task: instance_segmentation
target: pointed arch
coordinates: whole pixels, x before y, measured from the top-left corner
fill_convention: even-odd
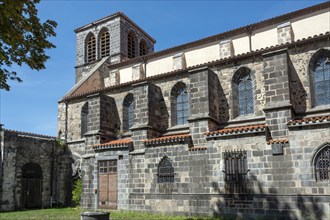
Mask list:
[[[251,71],[249,68],[245,67],[240,67],[234,74],[232,79],[232,83],[233,105],[233,116],[236,117],[242,115],[246,115],[253,114],[254,112],[254,106],[253,81],[251,75]]]
[[[135,52],[136,48],[135,49],[136,45],[136,39],[135,35],[133,31],[131,31],[128,33],[127,40],[127,55],[129,59],[135,58],[136,56],[136,50]]]
[[[129,131],[129,130],[134,124],[134,97],[132,93],[130,93],[124,98],[123,105],[123,130],[125,131]]]
[[[161,160],[158,165],[158,183],[174,183],[174,169],[171,162],[169,158],[165,155]]]
[[[99,53],[99,57],[101,58],[106,57],[110,55],[110,34],[108,29],[106,28],[102,28],[99,33],[98,37]]]
[[[86,102],[83,106],[81,110],[81,138],[83,138],[85,134],[88,130],[88,116],[89,112],[88,107],[88,102]]]
[[[321,181],[326,181],[330,180],[330,143],[326,143],[319,147],[318,149],[315,153],[313,157],[313,162],[312,162],[314,170],[315,177],[316,181],[320,182]]]
[[[309,65],[309,73],[311,93],[311,97],[312,105],[313,107],[325,105],[329,105],[330,103],[330,50],[326,49],[320,49],[311,57]]]
[[[140,42],[139,49],[140,54],[138,55],[142,56],[147,54],[147,45],[145,40],[143,38]]]
[[[182,82],[177,82],[173,87],[171,91],[171,122],[172,126],[179,125],[187,124],[188,123],[189,111],[189,97],[188,90],[186,84]]]
[[[87,63],[92,62],[96,60],[96,41],[95,37],[93,33],[89,33],[86,38],[85,43],[85,62]]]

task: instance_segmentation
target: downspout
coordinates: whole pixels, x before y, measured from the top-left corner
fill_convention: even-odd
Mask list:
[[[251,39],[252,33],[252,26],[250,25],[251,26],[247,26],[245,29],[248,35],[249,39],[249,52],[253,51],[252,50],[252,37]]]
[[[65,137],[64,135],[65,140],[65,144],[67,141],[67,135],[68,131],[67,133],[68,121],[68,103],[66,102],[64,102],[65,106],[65,135],[64,133]]]

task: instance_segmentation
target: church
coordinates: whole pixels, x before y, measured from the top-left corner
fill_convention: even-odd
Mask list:
[[[153,47],[157,41],[123,13],[119,12],[76,29],[76,82],[58,103],[58,132],[70,150],[75,164],[72,173],[83,181],[82,207],[92,209],[107,209],[132,210],[180,215],[225,215],[299,219],[330,219],[330,15],[330,1],[316,5],[246,26],[240,27],[202,39],[156,52]]]

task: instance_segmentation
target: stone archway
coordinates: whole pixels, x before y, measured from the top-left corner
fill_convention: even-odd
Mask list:
[[[30,209],[41,208],[42,206],[42,170],[40,166],[38,164],[34,163],[27,163],[29,164],[25,164],[22,168],[22,208],[25,209]]]

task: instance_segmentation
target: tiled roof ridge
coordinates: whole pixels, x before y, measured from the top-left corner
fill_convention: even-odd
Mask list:
[[[223,62],[228,62],[235,59],[242,58],[263,53],[281,49],[298,44],[299,43],[305,43],[309,41],[318,39],[319,38],[325,38],[330,36],[330,31],[327,31],[329,32],[318,34],[320,35],[314,35],[313,37],[303,38],[299,40],[289,43],[289,42],[268,47],[257,49],[257,50],[235,55],[227,58],[218,59],[213,61],[209,61],[204,63],[195,65],[181,69],[171,71],[144,78],[123,83],[116,85],[95,89],[87,92],[75,94],[75,95],[64,97],[58,102],[61,102],[81,97],[85,95],[87,95],[99,92],[110,90],[115,88],[119,88],[125,86],[129,86],[135,83],[164,77],[165,76],[174,75],[184,71],[187,71],[206,66],[211,65],[216,65]],[[117,65],[119,64],[114,64]]]
[[[172,135],[164,136],[156,138],[143,140],[141,141],[144,142],[146,144],[154,144],[168,142],[174,142],[181,141],[185,139],[190,137],[191,135],[187,133],[186,134],[182,134]]]
[[[265,124],[255,124],[253,125],[248,125],[232,127],[227,127],[216,131],[206,132],[205,134],[206,136],[210,136],[216,134],[230,134],[234,133],[241,132],[253,131],[266,128],[268,126]]]
[[[16,130],[8,129],[2,129],[5,131],[18,134],[30,136],[35,137],[48,138],[52,139],[56,139],[58,137],[46,135],[34,133],[29,132],[25,132]]]
[[[308,117],[300,119],[291,120],[287,123],[288,125],[305,124],[314,123],[318,122],[329,121],[330,123],[330,115],[326,115],[324,116],[320,116]]]
[[[202,150],[206,150],[209,148],[206,146],[192,146],[194,147],[190,147],[189,150],[190,151],[197,151]]]
[[[93,145],[92,148],[96,149],[110,147],[123,147],[127,146],[132,143],[132,140],[129,138],[125,139],[119,139],[110,141],[106,143]]]
[[[282,143],[288,143],[289,141],[289,139],[285,138],[282,138],[278,139],[272,139],[268,141],[267,140],[267,144]]]
[[[75,29],[74,32],[76,33],[82,30],[83,30],[91,25],[93,25],[97,23],[101,23],[109,19],[114,18],[118,16],[120,16],[124,18],[128,21],[140,31],[144,34],[151,40],[155,43],[156,43],[156,40],[152,37],[138,25],[133,21],[125,14],[124,13],[119,11],[120,12],[115,12],[115,13],[104,17],[97,20],[89,23],[80,27]]]

